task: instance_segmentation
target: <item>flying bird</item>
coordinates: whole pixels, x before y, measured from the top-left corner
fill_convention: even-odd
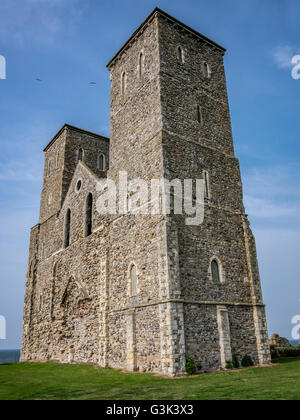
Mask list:
[[[43,81],[39,78],[34,79],[39,82],[41,82]]]
[[[98,83],[94,82],[89,82],[89,85],[96,85]]]

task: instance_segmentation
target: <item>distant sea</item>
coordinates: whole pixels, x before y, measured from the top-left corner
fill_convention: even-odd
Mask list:
[[[19,362],[20,356],[20,350],[0,350],[0,364],[15,363]]]

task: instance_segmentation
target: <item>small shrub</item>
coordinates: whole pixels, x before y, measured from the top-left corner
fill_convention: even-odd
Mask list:
[[[237,356],[234,355],[232,360],[232,364],[234,369],[238,369],[240,368],[240,364]]]
[[[233,369],[233,363],[231,361],[227,361],[226,364],[226,369],[231,370],[229,369]]]
[[[243,358],[242,363],[242,367],[247,368],[245,367],[250,367],[254,366],[254,363],[252,359],[249,355],[247,355]]]
[[[188,359],[187,357],[186,364],[186,372],[191,375],[194,375],[196,372],[196,368],[195,361],[193,357],[189,357]]]

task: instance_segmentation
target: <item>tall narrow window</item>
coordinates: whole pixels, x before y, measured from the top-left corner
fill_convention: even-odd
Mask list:
[[[137,294],[137,270],[135,265],[133,264],[131,267],[130,272],[131,290],[131,296],[136,296]]]
[[[199,105],[197,105],[196,108],[196,120],[197,120],[199,124],[203,125],[203,110],[201,106]]]
[[[126,92],[126,75],[125,71],[122,75],[121,82],[121,90],[122,96],[124,96]]]
[[[203,64],[203,69],[204,75],[206,78],[210,78],[211,77],[211,73],[210,66],[206,63]]]
[[[139,61],[138,66],[139,72],[138,70],[139,76],[139,80],[141,81],[143,77],[144,67],[144,56],[142,52],[141,52],[139,56]]]
[[[220,270],[219,265],[216,259],[214,259],[211,263],[211,270],[212,278],[214,282],[219,283],[221,280],[220,274]]]
[[[103,154],[100,154],[99,159],[99,169],[100,171],[104,171],[106,170],[105,157]]]
[[[72,210],[68,209],[66,214],[65,221],[65,227],[64,244],[64,248],[67,248],[70,244],[70,237],[71,219],[71,211]]]
[[[86,237],[91,235],[92,233],[92,228],[93,210],[93,196],[90,192],[87,197],[86,204],[85,226],[85,235]]]
[[[83,161],[83,150],[81,147],[78,152],[78,159],[79,161]]]
[[[184,60],[183,51],[181,47],[178,47],[177,52],[177,58],[180,63],[183,63]]]
[[[204,184],[204,196],[207,200],[208,199],[210,198],[210,194],[209,179],[209,175],[207,171],[205,171],[203,172]]]

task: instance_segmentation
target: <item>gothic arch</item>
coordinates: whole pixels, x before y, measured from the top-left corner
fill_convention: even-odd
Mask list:
[[[209,265],[209,277],[211,281],[217,282],[222,284],[225,283],[225,275],[222,262],[221,261],[217,256],[213,256],[210,260]],[[214,266],[218,271],[217,272],[214,270]],[[217,277],[218,275],[218,279]]]
[[[128,277],[128,290],[129,296],[136,296],[138,293],[138,272],[137,265],[135,262],[131,262],[129,265],[127,277]]]

